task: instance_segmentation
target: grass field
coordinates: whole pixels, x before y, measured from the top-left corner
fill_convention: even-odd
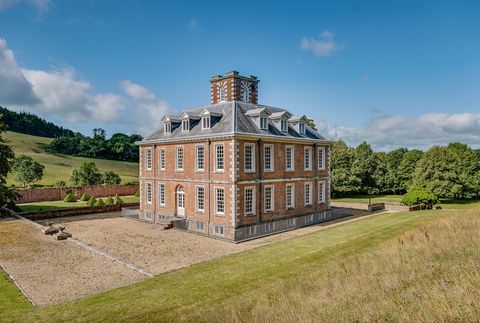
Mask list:
[[[39,308],[25,307],[25,302],[15,293],[0,296],[11,304],[6,311],[0,312],[0,321],[173,321],[184,320],[209,322],[214,321],[416,321],[476,321],[480,316],[480,208],[452,211],[424,211],[383,214],[334,227],[330,229],[175,271],[132,285],[64,304]]]
[[[463,200],[445,199],[440,199],[440,206],[450,209],[460,209],[465,208],[472,207],[476,205],[480,205],[480,200],[470,199]],[[380,202],[389,203],[400,203],[402,195],[371,195],[371,203],[382,203]],[[332,199],[332,201],[337,202],[362,203],[369,203],[369,199],[368,195],[360,195],[356,196],[353,196],[337,198]]]
[[[37,202],[31,203],[19,204],[18,206],[23,212],[42,211],[52,210],[65,208],[84,207],[88,207],[87,202],[82,201],[78,201],[74,202],[54,201]],[[139,202],[139,198],[134,196],[122,196],[121,199],[126,203],[134,203]],[[107,197],[103,197],[104,202]]]
[[[138,163],[79,157],[75,157],[66,155],[55,154],[51,154],[44,151],[43,146],[49,143],[53,139],[42,137],[33,136],[12,132],[6,132],[4,135],[5,138],[13,148],[16,155],[24,154],[31,157],[45,166],[44,177],[38,184],[49,185],[53,185],[58,181],[62,180],[69,184],[69,180],[72,170],[76,168],[81,163],[87,161],[94,161],[101,173],[110,170],[120,175],[123,183],[134,181],[138,181]],[[14,182],[14,175],[11,173],[7,179],[7,185],[16,184],[17,186],[20,184]]]

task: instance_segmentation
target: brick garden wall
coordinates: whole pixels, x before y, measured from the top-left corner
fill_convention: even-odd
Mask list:
[[[74,191],[77,198],[78,198],[84,193],[97,197],[114,196],[116,195],[123,196],[133,195],[138,189],[138,184],[129,184],[125,185],[102,185],[79,187],[48,188],[39,188],[20,190],[18,192],[21,196],[20,200],[16,203],[27,203],[47,201],[53,201],[62,200],[68,191]]]

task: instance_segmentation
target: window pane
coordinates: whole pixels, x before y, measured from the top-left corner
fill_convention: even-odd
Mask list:
[[[216,148],[216,170],[224,170],[224,149],[223,145],[217,145]]]

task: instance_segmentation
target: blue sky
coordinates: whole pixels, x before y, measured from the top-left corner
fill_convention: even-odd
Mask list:
[[[260,79],[260,103],[287,108],[296,113],[303,113],[315,119],[321,131],[330,138],[343,138],[352,145],[365,139],[381,150],[403,146],[423,148],[459,139],[476,147],[480,141],[480,12],[480,1],[314,1],[310,2],[246,1],[239,2],[213,1],[172,2],[158,1],[94,1],[0,0],[0,103],[13,109],[30,111],[84,133],[90,133],[93,127],[102,126],[110,135],[116,131],[149,133],[158,128],[162,114],[209,103],[209,77],[232,70],[255,75]]]

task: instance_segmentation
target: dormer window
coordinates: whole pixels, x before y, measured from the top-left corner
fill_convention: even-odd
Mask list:
[[[267,130],[268,125],[267,122],[267,118],[265,117],[260,117],[260,129],[265,130]]]
[[[305,124],[303,123],[299,123],[299,131],[301,134],[305,134]]]
[[[165,123],[164,126],[164,133],[166,134],[170,134],[171,132],[171,123],[169,122],[167,123]]]
[[[287,132],[288,128],[288,122],[285,120],[281,120],[281,131],[283,132]]]
[[[189,120],[183,120],[182,123],[182,132],[188,132],[189,130]]]
[[[210,124],[211,120],[210,116],[204,116],[206,117],[202,117],[202,129],[210,129]]]

